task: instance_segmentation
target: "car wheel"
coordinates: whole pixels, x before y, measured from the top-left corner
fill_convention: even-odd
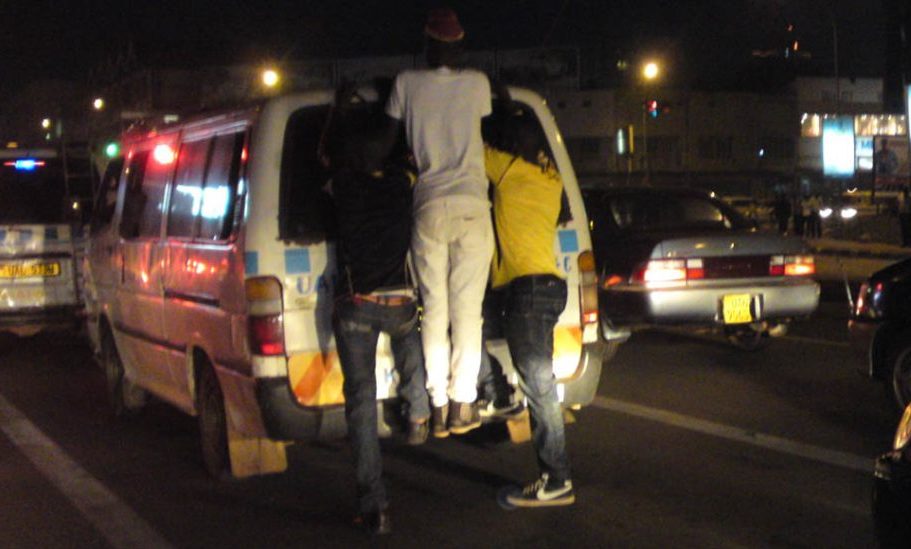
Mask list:
[[[223,396],[214,371],[210,365],[204,365],[200,373],[198,385],[198,417],[201,451],[204,465],[209,475],[216,480],[225,480],[230,478],[230,460],[228,446],[227,428]]]
[[[756,330],[751,327],[747,326],[739,328],[725,328],[725,334],[729,342],[739,349],[746,351],[756,351],[764,347],[768,342],[768,332],[764,330]]]
[[[123,364],[116,347],[113,336],[110,331],[106,331],[103,337],[101,357],[106,383],[106,391],[110,408],[115,417],[123,417],[142,408],[145,402],[145,392],[126,379]]]
[[[895,401],[899,408],[903,410],[911,400],[911,344],[904,343],[903,346],[899,346],[891,352],[888,362],[891,368],[890,382]]]

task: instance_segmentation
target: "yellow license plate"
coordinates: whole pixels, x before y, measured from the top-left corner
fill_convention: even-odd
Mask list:
[[[723,319],[725,324],[741,324],[753,322],[751,307],[752,300],[750,294],[732,294],[730,295],[724,295],[722,299],[722,307]]]
[[[60,264],[56,262],[44,263],[12,264],[0,265],[0,278],[19,278],[42,277],[54,277],[60,275]]]

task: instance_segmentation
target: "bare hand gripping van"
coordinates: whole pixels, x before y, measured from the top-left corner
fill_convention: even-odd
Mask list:
[[[330,324],[335,281],[332,204],[324,189],[327,177],[316,153],[333,94],[328,91],[304,93],[275,98],[253,107],[224,112],[153,129],[129,132],[122,139],[123,158],[112,162],[103,180],[87,252],[86,293],[90,334],[106,375],[109,395],[115,414],[139,409],[149,393],[198,418],[205,466],[213,476],[247,476],[285,469],[285,442],[341,437],[345,432],[341,373]],[[539,119],[564,182],[573,220],[559,227],[554,249],[570,288],[568,303],[555,332],[555,372],[563,405],[573,407],[591,402],[599,381],[604,347],[599,335],[596,280],[587,219],[573,170],[553,119],[542,98],[528,91],[513,90],[513,99],[527,105]],[[396,378],[387,340],[381,340],[377,360],[378,400],[396,397]],[[488,348],[509,373],[512,367],[505,341],[491,341]]]

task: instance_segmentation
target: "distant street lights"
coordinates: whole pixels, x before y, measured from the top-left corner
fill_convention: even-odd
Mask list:
[[[105,106],[105,102],[103,98],[99,97],[98,97],[93,100],[92,105],[94,110],[99,111],[103,110]]]

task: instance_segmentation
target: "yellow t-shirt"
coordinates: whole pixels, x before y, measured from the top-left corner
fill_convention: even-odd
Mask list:
[[[494,288],[502,287],[518,277],[529,275],[552,274],[564,279],[563,273],[557,268],[554,247],[557,221],[561,206],[562,182],[558,173],[552,168],[547,169],[510,154],[485,145],[485,164],[487,176],[494,184],[494,219],[497,241],[492,267],[492,284]]]

